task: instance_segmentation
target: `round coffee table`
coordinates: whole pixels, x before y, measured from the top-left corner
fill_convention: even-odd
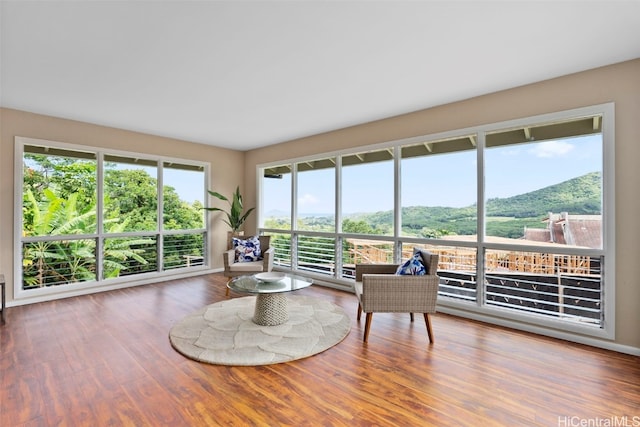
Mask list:
[[[227,285],[231,290],[242,293],[252,294],[256,295],[256,305],[255,305],[253,322],[259,325],[266,326],[275,326],[285,323],[289,317],[287,303],[286,293],[305,288],[312,284],[312,280],[308,278],[291,274],[285,274],[281,280],[268,282],[262,281],[253,276],[240,276],[233,279]]]

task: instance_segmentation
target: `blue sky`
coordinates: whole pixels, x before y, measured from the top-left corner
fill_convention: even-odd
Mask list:
[[[196,200],[204,201],[204,186],[203,179],[204,173],[195,171],[185,170],[168,167],[163,167],[163,184],[174,188],[178,194],[181,200],[185,201],[192,204]],[[119,169],[140,169],[145,171],[151,176],[158,179],[158,171],[156,167],[141,166],[128,163],[117,163],[115,167]]]
[[[192,203],[196,200],[199,200],[204,203],[204,194],[205,190],[203,180],[204,172],[200,172],[167,168],[163,168],[164,173],[163,184],[174,187],[182,200]]]
[[[602,170],[602,148],[600,135],[505,146],[485,150],[485,193],[488,198],[514,196],[556,184],[588,173]],[[442,154],[423,158],[419,161],[404,161],[402,168],[402,198],[404,207],[417,205],[461,207],[475,203],[477,191],[476,178],[476,155],[474,151],[451,154]],[[343,169],[343,213],[383,211],[393,209],[393,175],[392,164],[372,163],[367,165],[367,174],[359,173],[357,167]],[[302,213],[334,213],[334,192],[333,169],[315,173],[312,179],[299,186],[298,211]],[[265,179],[264,212],[288,210],[289,203],[290,179]]]
[[[488,198],[504,198],[532,191],[592,172],[602,170],[601,135],[594,135],[568,139],[537,142],[499,147],[485,151],[485,193]],[[476,202],[477,187],[476,182],[476,152],[472,150],[465,152],[435,155],[425,158],[404,161],[402,167],[402,200],[404,206],[438,206],[461,207],[468,206]],[[343,168],[343,213],[387,211],[393,208],[393,166],[390,161]],[[334,214],[334,169],[324,169],[303,175],[298,184],[299,188],[298,209],[301,214]],[[165,185],[173,186],[182,199],[191,203],[195,200],[202,200],[204,190],[193,172],[165,168]],[[289,210],[290,175],[285,175],[283,179],[268,179],[264,181],[266,194],[264,212]],[[143,168],[152,170],[155,177],[155,168]]]

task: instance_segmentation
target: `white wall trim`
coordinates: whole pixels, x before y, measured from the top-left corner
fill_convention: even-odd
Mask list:
[[[97,287],[89,287],[81,289],[71,289],[67,291],[59,292],[51,294],[28,296],[17,299],[7,302],[7,307],[13,307],[44,302],[73,297],[93,294],[115,290],[164,282],[174,280],[206,275],[206,274],[219,273],[223,271],[222,267],[214,269],[201,270],[152,278],[148,278],[143,280],[138,280],[114,283],[110,283],[106,285]]]

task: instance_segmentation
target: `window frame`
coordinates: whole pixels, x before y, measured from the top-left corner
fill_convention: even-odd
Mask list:
[[[198,229],[178,230],[165,230],[163,222],[163,167],[165,163],[181,164],[203,169],[204,191],[202,196],[203,206],[207,204],[206,190],[210,174],[210,164],[206,162],[90,146],[19,136],[14,137],[15,153],[14,165],[16,173],[14,200],[14,251],[16,255],[14,263],[14,299],[42,301],[54,298],[58,295],[78,295],[92,289],[114,288],[144,283],[148,280],[177,275],[176,270],[191,273],[209,268],[209,253],[211,253],[211,243],[208,237],[208,212],[204,212],[203,227]],[[97,229],[95,233],[79,235],[41,236],[26,239],[22,238],[23,216],[23,162],[26,146],[32,146],[95,154],[96,168],[96,213]],[[107,233],[104,229],[103,197],[104,193],[104,163],[109,156],[139,159],[157,164],[157,208],[156,229],[149,231],[137,231],[114,233]],[[23,289],[22,247],[25,242],[44,240],[55,241],[61,238],[72,239],[96,239],[96,279],[91,281],[70,283],[34,289]],[[153,271],[110,278],[103,277],[103,242],[108,239],[137,237],[151,235],[157,240],[157,269]],[[203,261],[201,265],[166,269],[164,267],[163,240],[168,235],[203,234]]]
[[[468,247],[477,250],[478,265],[477,272],[478,293],[473,303],[442,298],[439,302],[439,311],[515,327],[556,337],[565,333],[609,339],[615,338],[615,118],[615,107],[613,102],[481,125],[434,134],[423,135],[340,151],[320,153],[300,158],[284,159],[273,162],[256,165],[256,185],[259,202],[257,211],[261,233],[290,234],[292,241],[307,233],[293,228],[289,230],[274,230],[265,228],[262,206],[262,182],[264,171],[276,165],[294,164],[329,157],[336,157],[336,233],[313,233],[317,236],[336,237],[336,267],[333,276],[309,274],[321,284],[346,290],[351,289],[353,281],[341,276],[341,258],[338,254],[343,238],[369,238],[373,240],[391,242],[395,248],[395,262],[399,262],[402,245],[423,243]],[[487,242],[485,234],[484,157],[487,135],[504,129],[539,126],[545,123],[577,120],[602,115],[602,220],[602,249],[554,248],[553,252],[558,254],[600,256],[603,261],[600,274],[601,284],[602,322],[598,327],[495,308],[484,303],[484,253],[488,250],[512,250],[541,252],[541,247],[534,245],[514,245]],[[447,139],[463,138],[476,134],[477,174],[477,238],[475,242],[407,237],[402,237],[400,201],[400,164],[402,160],[399,152],[403,146]],[[342,232],[341,197],[341,158],[356,153],[379,149],[394,149],[395,179],[394,236],[364,235],[350,235]],[[294,167],[291,172],[292,224],[296,223],[296,176]]]

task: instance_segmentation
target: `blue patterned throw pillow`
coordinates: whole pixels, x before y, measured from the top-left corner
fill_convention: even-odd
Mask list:
[[[262,254],[261,250],[260,243],[258,236],[253,236],[249,238],[244,240],[239,238],[233,237],[233,246],[235,250],[235,262],[250,262],[257,261],[262,259]]]
[[[422,258],[419,252],[415,254],[408,260],[399,267],[396,272],[397,275],[425,275],[426,271],[425,267],[422,262]]]

